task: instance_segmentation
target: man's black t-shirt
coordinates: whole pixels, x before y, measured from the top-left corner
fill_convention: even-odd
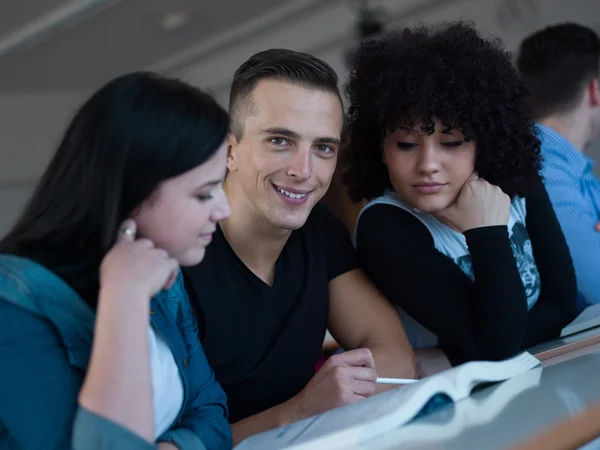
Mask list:
[[[201,265],[183,269],[189,294],[198,321],[199,335],[209,362],[228,397],[231,424],[287,401],[302,390],[314,374],[327,326],[329,305],[328,282],[336,277],[357,268],[355,253],[344,225],[330,213],[325,206],[318,204],[314,208],[304,226],[292,233],[277,262],[273,287],[269,286],[254,274],[235,254],[219,227]]]

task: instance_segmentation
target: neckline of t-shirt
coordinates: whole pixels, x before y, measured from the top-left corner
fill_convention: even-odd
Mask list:
[[[279,256],[275,264],[275,274],[272,286],[267,283],[263,280],[250,269],[232,248],[221,227],[217,224],[216,234],[217,232],[223,240],[228,250],[242,270],[253,279],[255,283],[259,284],[261,287],[269,292],[275,291],[279,285],[277,273],[283,253],[287,247],[291,235]]]

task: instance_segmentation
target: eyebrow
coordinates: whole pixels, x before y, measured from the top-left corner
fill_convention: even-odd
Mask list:
[[[271,128],[268,128],[262,131],[262,134],[269,135],[279,135],[290,138],[295,139],[300,139],[300,134],[291,130],[284,128],[275,127]]]
[[[284,128],[275,127],[273,128],[269,128],[262,131],[262,134],[269,135],[278,135],[289,138],[298,140],[301,139],[300,134],[291,130]],[[341,139],[333,137],[319,137],[314,139],[314,142],[339,145],[341,143]]]
[[[218,179],[209,181],[198,187],[197,190],[201,190],[207,187],[213,187],[218,185],[224,182],[224,181],[226,174],[224,174],[223,177]]]

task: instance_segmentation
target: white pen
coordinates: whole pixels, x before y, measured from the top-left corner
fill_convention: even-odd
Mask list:
[[[400,384],[398,385],[414,383],[420,381],[416,379],[389,378],[377,378],[376,381],[377,384]]]

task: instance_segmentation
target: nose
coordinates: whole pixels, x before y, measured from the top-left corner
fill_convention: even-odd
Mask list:
[[[430,143],[428,143],[421,146],[419,150],[418,155],[417,167],[419,172],[426,174],[430,174],[438,172],[440,169],[440,155],[437,146]]]
[[[310,148],[309,146],[297,148],[293,154],[287,172],[289,176],[303,182],[312,176],[312,161]]]
[[[220,221],[230,216],[231,212],[230,206],[226,195],[222,187],[215,194],[217,198],[213,208],[211,212],[210,219],[215,223]]]

